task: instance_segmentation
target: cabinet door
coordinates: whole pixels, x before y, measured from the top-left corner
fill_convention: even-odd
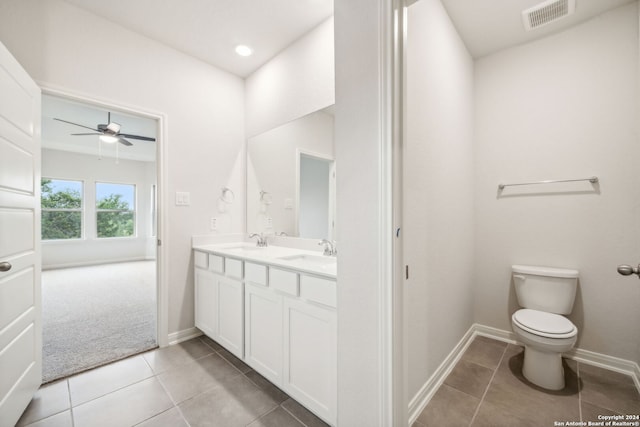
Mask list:
[[[217,308],[218,304],[217,299],[217,276],[209,271],[198,268],[195,268],[195,326],[212,339],[217,340]]]
[[[267,288],[245,283],[245,362],[277,386],[281,385],[282,373],[283,341],[282,336],[283,331],[282,318],[283,297]]]
[[[228,350],[239,358],[243,358],[244,338],[244,318],[243,314],[244,304],[243,285],[241,281],[232,279],[225,277],[219,277],[217,286],[218,292],[217,298],[218,304],[218,342]]]
[[[335,310],[328,308],[324,308],[287,297],[284,300],[284,360],[283,387],[284,391],[329,423],[335,426],[337,415],[337,401],[336,397],[337,383],[337,323]]]

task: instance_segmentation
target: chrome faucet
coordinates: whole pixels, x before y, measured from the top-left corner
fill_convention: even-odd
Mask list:
[[[264,236],[261,232],[260,234],[254,233],[249,235],[249,238],[252,238],[257,237],[257,246],[260,247],[267,247],[268,245],[266,236]]]
[[[324,248],[323,255],[328,256],[333,256],[337,255],[337,251],[335,242],[330,241],[326,239],[322,239],[320,243],[317,244],[320,245],[324,245]]]

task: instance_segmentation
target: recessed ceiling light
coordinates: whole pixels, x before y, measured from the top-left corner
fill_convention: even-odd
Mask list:
[[[250,56],[253,52],[251,48],[245,45],[237,45],[235,49],[236,53],[241,56]]]

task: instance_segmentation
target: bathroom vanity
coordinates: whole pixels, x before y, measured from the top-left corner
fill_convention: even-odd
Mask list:
[[[195,290],[195,324],[201,331],[224,347],[270,381],[331,425],[336,425],[337,401],[337,330],[336,307],[336,258],[315,252],[278,246],[260,247],[247,243],[194,246]]]

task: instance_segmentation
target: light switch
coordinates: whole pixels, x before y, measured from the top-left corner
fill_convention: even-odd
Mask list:
[[[190,193],[188,192],[176,192],[176,196],[175,201],[176,206],[189,206],[190,204]]]

